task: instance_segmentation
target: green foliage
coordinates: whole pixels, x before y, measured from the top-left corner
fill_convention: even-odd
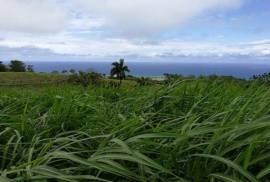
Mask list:
[[[254,75],[252,79],[255,80],[256,80],[262,83],[269,84],[270,84],[270,73],[265,73],[261,75]]]
[[[14,60],[10,61],[9,65],[2,64],[4,63],[0,61],[0,72],[27,72],[25,71],[30,72],[34,72],[34,66],[32,65],[27,65],[23,62],[18,60]]]
[[[106,86],[110,88],[110,87],[113,88],[119,88],[120,87],[120,83],[115,81],[116,80],[110,80],[106,82]]]
[[[182,75],[174,74],[165,73],[164,75],[165,79],[164,80],[165,84],[170,84],[183,79],[183,76]]]
[[[8,70],[6,66],[7,65],[2,64],[4,63],[0,61],[0,72],[6,72]]]
[[[129,68],[124,63],[124,59],[120,59],[119,62],[116,62],[112,63],[112,67],[113,66],[111,70],[111,77],[115,77],[116,76],[120,81],[121,84],[122,80],[126,78],[126,72],[130,72]]]
[[[169,85],[131,86],[128,81],[123,82],[123,86],[119,88],[107,87],[92,87],[84,88],[73,85],[50,86],[35,88],[0,88],[0,181],[79,181],[116,181],[165,182],[188,181],[193,182],[209,181],[217,182],[221,181],[240,182],[269,181],[270,177],[269,165],[270,161],[270,130],[270,96],[269,87],[252,82],[239,81],[220,77],[216,78],[204,78],[197,79],[182,79]]]
[[[90,84],[95,86],[99,86],[101,84],[102,80],[102,75],[98,73],[94,72],[84,72],[80,71],[79,73],[75,73],[75,74],[69,76],[69,82],[72,83],[79,84],[83,86],[84,87],[86,87],[90,85]]]
[[[62,75],[58,75],[42,73],[22,72],[2,72],[4,73],[0,73],[0,86],[11,86],[15,85],[19,86],[22,85],[22,86],[27,85],[36,85],[45,84],[62,83],[66,83],[67,77],[68,76]]]
[[[17,60],[14,60],[10,61],[9,67],[11,72],[26,72],[26,65],[21,61]]]
[[[154,84],[154,83],[150,78],[144,77],[139,77],[141,78],[137,78],[136,81],[139,86],[145,86]]]

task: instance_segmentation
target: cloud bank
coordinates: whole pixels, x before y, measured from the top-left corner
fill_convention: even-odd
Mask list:
[[[216,11],[216,12],[233,9],[239,7],[243,2],[243,0],[78,0],[76,1],[84,10],[88,10],[90,14],[91,13],[95,14],[98,16],[102,16],[108,20],[108,23],[116,29],[130,33],[136,34],[143,33],[151,33],[160,31],[165,30],[169,28],[180,26],[187,23],[190,20],[195,17],[211,11]]]
[[[57,1],[53,0],[45,0],[47,1],[41,0],[0,0],[0,30],[3,31],[21,32],[32,33],[46,33],[57,32],[63,29],[65,26],[67,19],[65,10],[58,6]]]
[[[71,34],[63,34],[39,37],[27,36],[21,37],[19,40],[10,36],[6,39],[0,40],[0,46],[12,48],[27,48],[31,47],[33,48],[50,50],[53,53],[61,55],[83,56],[102,57],[124,57],[128,56],[137,57],[148,57],[152,58],[167,57],[228,57],[232,56],[235,57],[239,56],[256,57],[266,57],[270,58],[270,40],[265,40],[253,42],[231,43],[220,43],[197,41],[193,42],[189,41],[182,41],[178,39],[172,40],[166,40],[156,43],[149,43],[145,41],[138,42],[130,40],[124,39],[107,38],[101,39],[94,39],[74,38]]]
[[[162,37],[163,33],[167,34],[170,30],[177,31],[195,19],[199,19],[207,14],[218,14],[230,10],[234,10],[249,0],[0,0],[0,54],[2,60],[5,52],[12,52],[13,55],[26,55],[34,57],[40,55],[43,57],[50,54],[63,56],[110,57],[124,57],[128,56],[135,57],[159,58],[170,57],[214,57],[239,56],[270,57],[270,46],[269,37],[265,37],[263,41],[250,42],[250,40],[242,43],[236,38],[235,43],[222,43],[215,37],[210,37],[211,42],[197,39],[193,41],[186,41],[182,40],[183,36],[173,35],[170,38]],[[158,34],[159,39],[154,42],[149,37],[153,34]],[[113,32],[118,32],[120,36],[116,37]],[[212,30],[208,29],[210,36]],[[200,34],[199,30],[194,34]],[[198,30],[190,30],[194,32]],[[201,24],[202,27],[206,25]]]

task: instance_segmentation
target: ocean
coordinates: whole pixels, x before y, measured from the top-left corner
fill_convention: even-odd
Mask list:
[[[184,76],[191,75],[199,76],[202,75],[220,75],[233,76],[239,78],[243,78],[247,79],[252,77],[253,75],[265,73],[270,71],[270,64],[254,64],[250,63],[248,64],[240,63],[242,64],[230,63],[178,63],[146,62],[126,62],[132,72],[128,73],[135,76],[160,76],[166,73],[172,73],[186,75]],[[29,62],[26,64],[33,64],[36,72],[51,72],[55,70],[58,71],[74,69],[78,71],[78,70],[89,71],[87,70],[96,71],[105,74],[110,74],[111,64],[110,62],[59,62]]]

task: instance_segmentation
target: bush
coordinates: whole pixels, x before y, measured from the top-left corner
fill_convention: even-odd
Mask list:
[[[80,71],[79,73],[76,73],[72,75],[70,75],[68,80],[70,83],[79,84],[85,87],[90,86],[88,85],[92,85],[99,86],[101,84],[102,80],[102,75],[98,73],[94,72],[88,72],[90,73]]]
[[[153,82],[150,78],[144,77],[140,77],[142,78],[137,78],[136,81],[139,86],[143,86],[152,85],[153,83]]]

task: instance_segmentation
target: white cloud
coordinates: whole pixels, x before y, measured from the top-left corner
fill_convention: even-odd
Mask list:
[[[270,55],[270,44],[268,40],[261,41],[229,44],[223,43],[217,43],[194,41],[195,42],[186,41],[182,41],[178,39],[174,40],[164,40],[158,43],[148,43],[148,41],[136,41],[124,39],[107,38],[99,39],[86,39],[83,37],[75,37],[69,33],[58,33],[60,34],[39,36],[20,34],[6,34],[4,39],[0,39],[0,46],[5,47],[15,48],[32,47],[42,49],[50,50],[56,54],[63,55],[89,56],[92,57],[124,57],[132,55],[139,57],[151,57],[155,58],[162,57],[215,57],[240,56],[261,57]]]
[[[52,51],[56,55],[69,55],[96,57],[110,57],[114,56],[123,57],[131,55],[141,57],[173,57],[182,56],[199,57],[254,56],[270,56],[270,41],[266,40],[251,42],[230,44],[193,41],[195,42],[181,41],[179,38],[175,40],[166,40],[161,38],[159,42],[151,43],[151,39],[136,37],[133,39],[121,38],[117,39],[111,37],[111,29],[103,28],[108,25],[132,35],[141,34],[147,35],[167,29],[181,26],[188,22],[193,18],[210,12],[208,11],[222,11],[237,8],[244,0],[45,0],[0,0],[0,46],[10,48],[22,53],[25,48],[35,56],[36,49],[45,50],[45,53]],[[52,34],[39,34],[41,33],[54,33]],[[98,34],[104,31],[104,34]],[[35,34],[26,34],[28,33],[37,33]]]
[[[0,30],[3,31],[24,32],[31,33],[48,33],[55,32],[61,30],[65,27],[66,21],[66,15],[65,10],[61,9],[58,5],[56,0],[0,0]]]
[[[100,18],[87,17],[87,16],[85,17],[75,18],[70,21],[70,26],[69,26],[71,30],[80,31],[84,30],[87,31],[91,31],[91,30],[100,28],[104,26],[105,24],[105,20]]]
[[[0,0],[0,31],[28,32],[26,33],[54,32],[66,29],[66,25],[72,26],[72,25],[91,28],[105,24],[105,23],[119,31],[131,34],[151,33],[160,31],[164,29],[173,27],[184,24],[189,20],[194,17],[213,10],[225,10],[237,7],[245,0]],[[85,17],[75,17],[81,13],[84,11]],[[92,15],[96,18],[91,17]]]
[[[89,11],[89,13],[93,13],[97,15],[102,16],[108,20],[111,24],[115,28],[129,34],[150,33],[161,31],[161,30],[185,24],[192,18],[201,15],[210,11],[217,11],[230,9],[238,7],[245,0],[76,0],[84,9]]]

